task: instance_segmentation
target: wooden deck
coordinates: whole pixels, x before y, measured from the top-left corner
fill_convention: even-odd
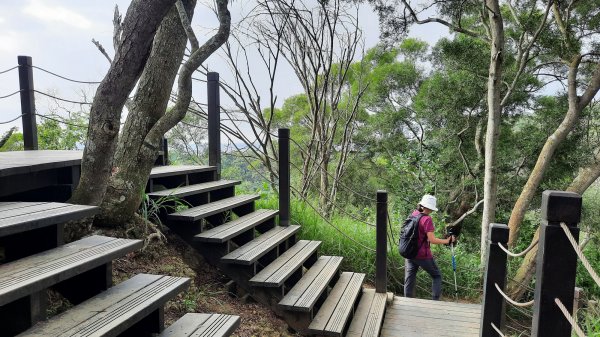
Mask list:
[[[428,337],[441,336],[464,337],[479,336],[481,312],[481,305],[477,304],[468,304],[449,302],[443,302],[428,300],[400,297],[396,296],[393,303],[387,310],[384,321],[382,330],[381,337]]]
[[[61,151],[40,150],[36,151],[20,151],[0,152],[0,177],[33,172],[70,166],[80,165],[83,153],[82,151]]]

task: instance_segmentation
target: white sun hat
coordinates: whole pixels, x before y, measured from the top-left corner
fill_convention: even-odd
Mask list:
[[[436,197],[432,195],[427,194],[425,195],[424,195],[419,203],[419,205],[420,205],[433,211],[437,211],[437,202]]]

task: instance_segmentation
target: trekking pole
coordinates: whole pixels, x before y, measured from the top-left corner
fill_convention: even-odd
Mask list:
[[[457,280],[456,269],[456,262],[454,250],[454,243],[450,243],[452,256],[452,264],[454,275],[455,296],[456,301],[458,298]]]

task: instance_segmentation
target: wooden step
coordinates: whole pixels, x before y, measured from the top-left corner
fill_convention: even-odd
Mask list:
[[[108,263],[117,258],[124,256],[128,253],[142,248],[143,244],[141,240],[121,239],[94,235],[57,248],[34,255],[6,264],[0,265],[0,306],[47,288],[67,279]]]
[[[378,337],[380,332],[384,317],[386,307],[387,293],[376,293],[374,289],[364,289],[363,293],[351,324],[345,337]],[[426,329],[428,327],[425,326],[422,328]]]
[[[296,233],[300,228],[300,226],[294,225],[284,227],[277,226],[261,235],[253,240],[221,258],[221,262],[246,265],[250,265],[257,261],[261,257],[273,250],[280,244]]]
[[[150,174],[149,179],[153,179],[165,177],[197,173],[211,171],[215,171],[216,167],[212,166],[192,165],[169,165],[167,166],[159,166],[153,167]]]
[[[300,280],[286,295],[278,304],[282,309],[294,311],[310,312],[322,294],[326,291],[329,284],[337,273],[343,258],[338,256],[321,256],[317,261],[303,276]]]
[[[19,336],[23,337],[58,336],[117,336],[145,318],[152,317],[157,310],[161,310],[165,303],[189,286],[190,280],[186,278],[144,274],[139,274],[96,296],[46,321],[39,323]],[[160,328],[160,319],[156,314],[155,321],[143,320],[153,328]]]
[[[229,336],[240,326],[240,317],[231,315],[213,314],[187,313],[176,322],[164,331],[159,337],[224,337]]]
[[[94,215],[99,211],[98,207],[92,206],[50,202],[0,202],[0,237],[53,225],[61,224],[68,221],[79,220]]]
[[[209,216],[229,210],[252,202],[259,199],[260,195],[241,195],[229,198],[228,198],[191,208],[185,210],[170,214],[166,217],[170,220],[185,222],[194,222]]]
[[[185,186],[154,192],[148,193],[148,196],[156,199],[169,196],[178,198],[182,198],[187,196],[199,194],[221,189],[234,186],[240,184],[242,181],[224,180],[220,180],[218,181],[214,181],[203,183]]]
[[[365,275],[361,273],[345,272],[342,274],[313,320],[309,327],[309,332],[316,335],[343,337],[342,336],[349,319],[352,315],[354,310],[356,300],[360,294]]]
[[[305,261],[315,254],[321,244],[321,241],[300,240],[292,247],[285,252],[274,261],[267,266],[251,279],[249,281],[251,285],[265,287],[279,287],[295,272],[302,267]]]
[[[200,234],[195,235],[194,240],[199,242],[222,243],[227,241],[275,217],[279,212],[275,210],[260,209],[229,222],[206,231]]]

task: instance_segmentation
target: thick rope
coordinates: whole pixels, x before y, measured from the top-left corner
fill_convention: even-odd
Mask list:
[[[4,96],[0,96],[0,99],[3,99],[16,95],[16,94],[21,92],[21,90],[14,92],[10,94]]]
[[[92,105],[92,103],[88,102],[83,102],[70,100],[57,97],[54,96],[37,90],[32,90],[35,92],[42,95],[61,101],[69,103],[77,104],[82,105]]]
[[[15,66],[6,70],[0,71],[0,74],[3,74],[11,71],[19,67],[20,66]]]
[[[533,249],[537,244],[538,244],[539,240],[534,240],[530,245],[530,246],[520,253],[513,253],[508,250],[502,243],[497,243],[500,248],[509,256],[514,257],[519,257],[523,256]]]
[[[555,298],[555,302],[562,312],[565,317],[571,325],[579,337],[586,337],[584,333],[574,319],[569,313],[567,309],[561,301],[557,298]]]
[[[600,287],[600,278],[594,270],[589,262],[581,250],[575,239],[569,230],[565,223],[561,223],[561,227],[565,233],[577,255],[588,272],[592,277],[598,286]]]
[[[492,327],[499,335],[499,336],[504,337],[506,336],[501,332],[499,328],[498,329],[492,321],[491,323],[490,323]]]
[[[498,292],[504,297],[506,301],[515,306],[520,307],[528,307],[533,305],[534,304],[534,300],[532,300],[528,302],[520,303],[522,302],[517,302],[513,300],[504,293],[498,285],[499,284],[495,283],[495,286]]]

